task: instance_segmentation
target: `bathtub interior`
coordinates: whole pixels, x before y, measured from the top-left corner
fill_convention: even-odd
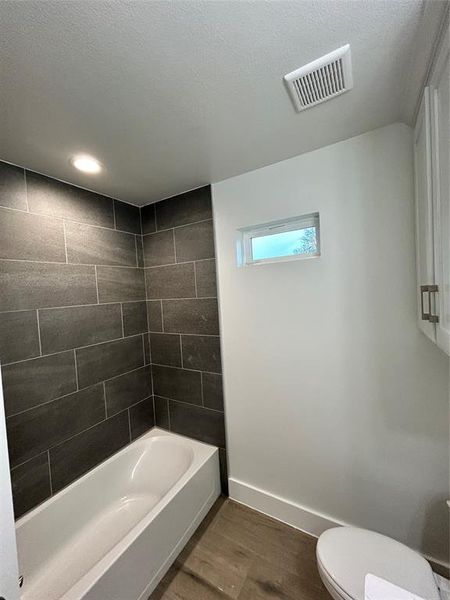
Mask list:
[[[59,598],[102,558],[153,509],[189,469],[194,460],[194,450],[186,444],[172,437],[157,435],[139,440],[92,471],[20,520],[17,525],[17,537],[20,571],[24,576],[23,600],[51,600]],[[49,587],[49,574],[53,574],[51,591]]]

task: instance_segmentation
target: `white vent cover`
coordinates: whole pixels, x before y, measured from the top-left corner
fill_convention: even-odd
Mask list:
[[[353,85],[350,45],[348,44],[284,76],[290,94],[297,110],[301,111],[337,96],[351,89]]]

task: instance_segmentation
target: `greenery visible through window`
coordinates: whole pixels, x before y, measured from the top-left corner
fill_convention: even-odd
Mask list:
[[[318,212],[297,217],[293,217],[268,223],[245,227],[238,230],[237,261],[239,266],[269,263],[316,257],[320,256],[320,225]]]
[[[307,227],[302,229],[272,234],[251,238],[252,250],[252,256],[253,260],[261,260],[278,257],[300,255],[304,254],[309,255],[313,255],[317,253],[317,248],[316,227]]]

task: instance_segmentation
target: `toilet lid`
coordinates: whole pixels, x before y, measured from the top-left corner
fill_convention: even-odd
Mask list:
[[[402,544],[386,536],[367,530],[350,527],[338,527],[326,531],[320,536],[317,546],[317,557],[320,565],[336,588],[354,600],[364,600],[364,586],[366,574],[370,573],[390,582],[427,600],[440,600],[439,594],[430,565],[421,555]]]

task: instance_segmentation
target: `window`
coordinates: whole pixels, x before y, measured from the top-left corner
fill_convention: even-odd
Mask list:
[[[291,219],[245,228],[239,230],[238,261],[240,266],[315,257],[320,256],[320,239],[319,214],[315,213]]]

